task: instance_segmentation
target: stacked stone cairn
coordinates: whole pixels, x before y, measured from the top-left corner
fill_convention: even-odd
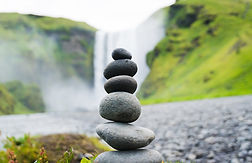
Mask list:
[[[107,123],[98,125],[96,129],[97,134],[107,143],[112,147],[119,151],[113,151],[105,152],[101,154],[95,159],[95,163],[162,163],[162,157],[157,151],[148,149],[140,149],[150,144],[154,140],[155,136],[154,132],[146,128],[140,127],[130,124],[138,119],[141,113],[141,105],[136,96],[132,94],[136,91],[137,87],[137,82],[133,77],[137,71],[137,65],[131,60],[132,56],[129,52],[121,48],[113,50],[112,57],[115,61],[111,62],[104,70],[104,77],[108,79],[104,86],[105,89],[108,94],[101,102],[99,109],[100,116],[113,122],[107,122]]]

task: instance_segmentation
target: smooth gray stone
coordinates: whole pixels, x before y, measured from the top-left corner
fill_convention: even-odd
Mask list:
[[[148,145],[154,140],[155,136],[155,134],[150,130],[146,128],[135,126],[130,124],[114,122],[108,122],[110,123],[101,124],[97,126],[96,131],[99,136],[112,147],[118,150],[130,150],[144,147]]]
[[[118,122],[123,122],[127,123],[136,121],[139,117],[141,113],[141,105],[136,96],[126,92],[115,92],[113,93],[108,94],[110,95],[105,96],[101,102],[99,109],[99,112],[102,117],[108,120],[110,120]]]
[[[132,57],[132,55],[126,50],[122,48],[119,48],[115,49],[112,53],[112,57],[114,60],[125,59],[131,59]]]
[[[119,75],[121,76],[116,76],[111,78],[105,83],[104,88],[105,89],[107,93],[118,92],[125,92],[132,93],[132,94],[136,91],[137,87],[137,83],[135,79],[132,77],[124,75]]]
[[[138,150],[122,151],[113,151],[105,152],[101,154],[95,159],[94,163],[161,163],[163,159],[160,153],[154,150],[144,149],[136,149]]]
[[[116,60],[107,65],[106,69],[105,67],[104,74],[103,72],[105,78],[108,79],[115,76],[124,75],[132,76],[132,77],[136,74],[137,70],[137,64],[132,61],[128,59],[123,59],[119,60]]]

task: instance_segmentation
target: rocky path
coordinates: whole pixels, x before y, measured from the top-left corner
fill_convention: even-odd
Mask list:
[[[153,148],[161,152],[166,160],[174,161],[179,160],[186,162],[186,160],[193,160],[197,162],[208,163],[229,163],[248,163],[252,162],[252,96],[241,96],[239,97],[232,97],[207,100],[202,100],[186,102],[180,102],[147,106],[143,107],[143,112],[140,118],[135,124],[147,127],[155,131],[156,135],[156,139],[148,148]],[[70,132],[75,133],[85,133],[89,135],[95,135],[95,128],[99,123],[106,122],[99,117],[97,110],[92,112],[83,112],[73,113],[69,112],[59,113],[52,113],[28,115],[1,116],[0,121],[1,139],[7,136],[21,136],[25,133],[29,133],[33,135]]]

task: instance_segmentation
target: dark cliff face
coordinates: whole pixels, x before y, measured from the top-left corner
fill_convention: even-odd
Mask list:
[[[54,18],[32,15],[24,15],[13,13],[2,13],[0,16],[0,43],[3,45],[0,48],[0,59],[7,59],[8,61],[10,56],[17,59],[12,67],[19,66],[19,74],[24,77],[29,81],[41,83],[41,76],[46,74],[52,76],[57,75],[64,79],[71,78],[79,78],[87,83],[87,84],[92,85],[93,81],[93,64],[95,29],[84,23],[76,22],[61,18]],[[23,65],[23,63],[29,63],[29,65]]]
[[[147,56],[147,63],[151,70],[141,87],[138,93],[138,97],[146,104],[173,101],[207,98],[236,95],[251,94],[252,70],[252,45],[252,36],[251,31],[252,23],[251,0],[246,1],[226,0],[221,1],[215,0],[189,0],[185,1],[178,1],[173,6],[162,9],[167,13],[166,24],[166,35]]]
[[[46,35],[50,38],[54,38],[57,43],[58,43],[57,51],[58,51],[55,55],[56,58],[62,72],[66,78],[73,76],[77,76],[83,80],[91,86],[93,85],[94,71],[93,63],[94,55],[94,41],[95,35],[94,31],[90,31],[85,29],[77,28],[73,27],[67,31],[62,30],[60,31],[46,31]],[[69,71],[73,71],[70,74]]]

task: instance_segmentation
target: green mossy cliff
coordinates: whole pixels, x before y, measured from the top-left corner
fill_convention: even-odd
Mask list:
[[[14,108],[16,103],[14,98],[8,90],[2,85],[0,85],[0,115],[5,114],[10,114],[14,113]]]
[[[24,84],[19,81],[13,81],[1,84],[0,85],[0,115],[11,114],[32,113],[39,112],[43,112],[45,111],[45,107],[41,92],[38,86],[34,84]]]
[[[77,78],[84,81],[89,85],[93,85],[93,50],[95,33],[96,29],[84,23],[77,22],[66,19],[32,15],[25,15],[14,13],[0,13],[0,82],[3,82],[0,85],[0,115],[5,114],[32,113],[45,111],[45,108],[41,92],[38,86],[45,85],[49,83],[53,83],[67,79]],[[12,80],[19,80],[25,82],[26,84],[16,81]],[[30,83],[37,83],[35,84],[28,84]]]
[[[151,70],[148,76],[142,85],[138,94],[138,96],[143,104],[196,99],[238,95],[252,94],[252,8],[252,0],[181,0],[169,8],[163,9],[167,14],[166,36],[157,44],[154,50],[148,53],[147,58],[147,63]]]
[[[62,78],[76,77],[76,76],[84,80],[89,84],[92,85],[93,81],[93,50],[95,33],[95,29],[87,24],[73,21],[66,19],[32,15],[25,15],[14,13],[0,13],[0,57],[2,61],[1,64],[4,65],[3,61],[5,60],[11,63],[7,64],[21,65],[19,70],[17,67],[16,71],[19,75],[25,77],[33,82],[39,82],[38,76],[39,76],[38,72],[44,75],[48,72],[61,74]]]

